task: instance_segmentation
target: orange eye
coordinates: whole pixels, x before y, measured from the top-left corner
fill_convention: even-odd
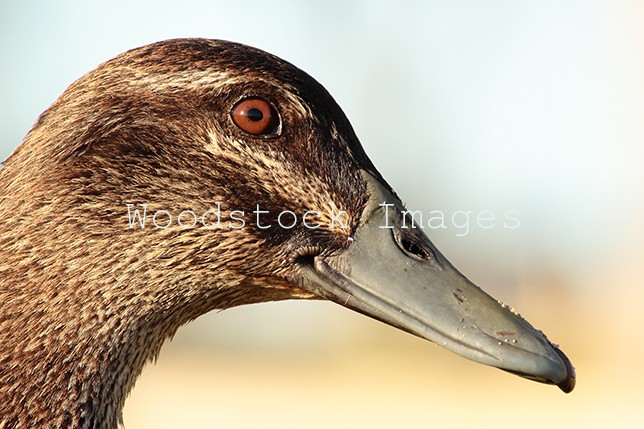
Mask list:
[[[255,97],[240,100],[233,108],[231,112],[231,117],[234,123],[242,130],[250,134],[258,136],[274,134],[277,130],[279,124],[278,115],[274,107],[267,101],[261,98]]]

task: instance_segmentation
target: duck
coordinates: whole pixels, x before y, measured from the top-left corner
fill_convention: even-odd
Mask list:
[[[573,390],[576,379],[574,367],[562,350],[511,308],[494,299],[460,273],[416,225],[401,200],[369,159],[345,114],[323,86],[299,68],[262,50],[224,40],[176,39],[145,45],[116,56],[74,82],[39,118],[0,170],[0,357],[0,428],[114,428],[122,423],[121,411],[127,396],[146,363],[156,359],[164,342],[173,336],[179,327],[208,312],[246,304],[291,299],[326,299],[444,347],[468,359],[544,383],[556,385],[565,393]]]

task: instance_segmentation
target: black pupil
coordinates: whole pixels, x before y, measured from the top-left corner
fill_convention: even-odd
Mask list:
[[[248,110],[247,115],[248,119],[255,122],[260,121],[263,119],[263,114],[259,109],[253,108]]]

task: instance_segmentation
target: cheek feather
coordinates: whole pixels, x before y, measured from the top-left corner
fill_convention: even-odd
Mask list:
[[[337,198],[327,182],[318,176],[307,170],[303,170],[300,165],[295,165],[280,153],[275,151],[268,153],[262,151],[247,142],[237,139],[227,139],[222,137],[221,133],[208,132],[209,140],[204,148],[215,157],[215,163],[231,163],[243,166],[247,170],[243,172],[249,180],[249,186],[253,187],[259,195],[269,194],[277,201],[286,201],[290,205],[281,209],[295,212],[297,216],[302,217],[307,211],[314,211],[318,213],[310,213],[311,220],[324,226],[337,226],[333,232],[340,235],[349,236],[351,232],[351,227],[342,228],[340,224],[349,226],[355,214],[351,212],[350,208],[345,206],[342,199]],[[339,212],[346,212],[345,216],[338,217]],[[263,202],[257,200],[257,205]]]

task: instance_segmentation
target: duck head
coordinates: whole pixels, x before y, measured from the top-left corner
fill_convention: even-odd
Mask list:
[[[571,364],[563,353],[521,317],[471,283],[450,264],[405,211],[402,202],[369,160],[345,115],[325,89],[303,71],[268,53],[232,42],[183,38],[137,48],[106,62],[71,85],[40,118],[0,172],[0,300],[0,393],[9,400],[0,405],[0,422],[13,426],[48,422],[76,424],[80,427],[109,427],[115,425],[125,397],[145,362],[157,355],[162,343],[181,325],[212,309],[278,299],[327,299],[444,346],[461,356],[571,391],[576,378]]]

